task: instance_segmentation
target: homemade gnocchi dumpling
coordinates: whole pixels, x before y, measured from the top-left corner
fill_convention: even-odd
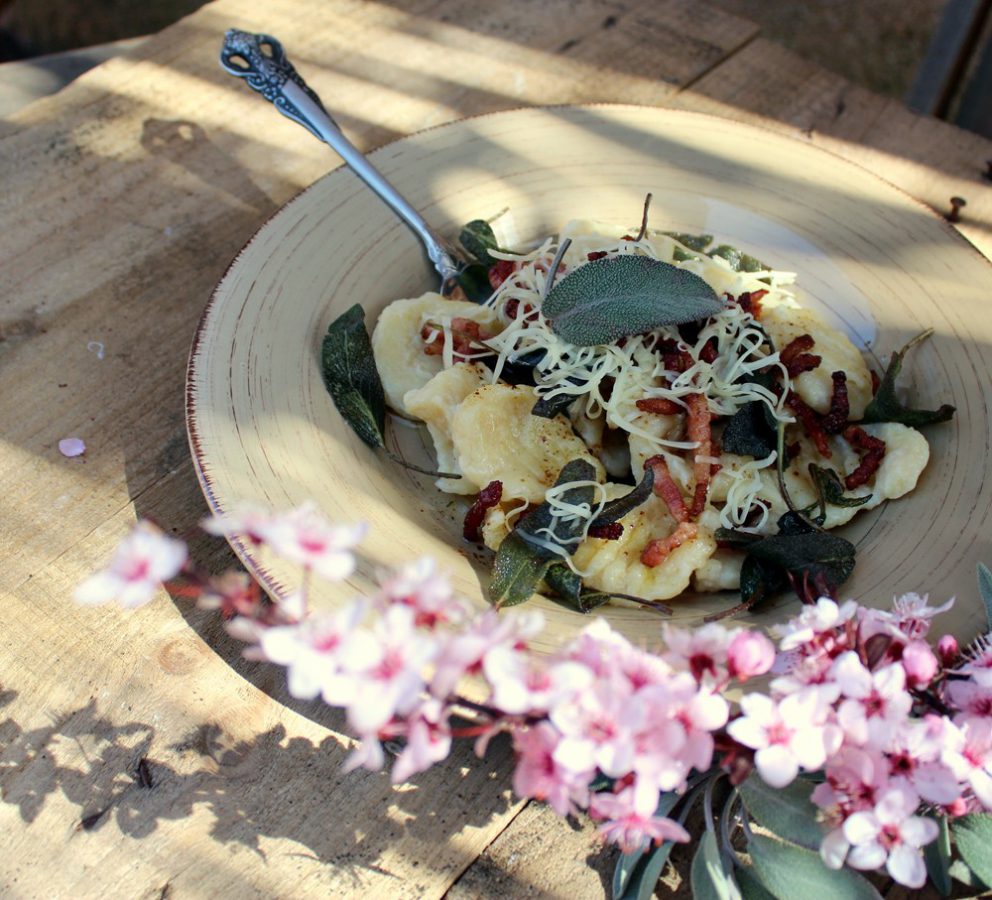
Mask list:
[[[536,400],[534,388],[497,383],[482,387],[464,399],[451,417],[451,438],[459,470],[465,478],[481,487],[496,479],[503,483],[503,499],[524,499],[533,503],[543,502],[548,487],[553,486],[561,469],[571,460],[582,459],[594,465],[598,482],[604,479],[604,469],[563,417],[549,419],[530,414]]]
[[[373,354],[388,404],[392,409],[407,415],[416,415],[405,406],[404,397],[410,391],[422,387],[445,367],[441,355],[427,355],[421,333],[423,325],[430,321],[440,324],[449,323],[453,317],[467,318],[486,326],[493,332],[499,329],[497,314],[491,308],[464,301],[450,300],[433,291],[416,298],[396,300],[388,305],[380,315],[372,335]]]

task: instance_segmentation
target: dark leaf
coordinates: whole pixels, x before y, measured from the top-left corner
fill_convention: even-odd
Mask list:
[[[725,259],[736,272],[751,272],[768,271],[771,267],[752,256],[741,251],[731,246],[722,244],[707,253],[711,257],[719,257]]]
[[[835,589],[845,582],[854,568],[855,547],[852,543],[838,536],[822,532],[805,534],[781,534],[768,537],[752,546],[749,551],[750,555],[762,562],[798,577],[807,577],[814,581],[821,579],[830,589]]]
[[[536,553],[548,559],[560,558],[561,554],[556,554],[539,544],[555,543],[569,554],[580,541],[584,526],[582,520],[566,523],[559,521],[555,524],[554,537],[542,531],[550,527],[554,521],[551,504],[545,501],[523,518],[513,532],[531,545]],[[569,462],[562,468],[555,483],[556,487],[574,481],[596,481],[596,470],[587,460],[577,459]],[[568,489],[559,497],[562,503],[592,505],[595,489],[589,485]]]
[[[992,815],[975,813],[955,819],[950,826],[954,842],[961,857],[970,870],[986,885],[992,885]]]
[[[690,868],[690,882],[693,900],[739,900],[740,894],[731,874],[725,870],[714,832],[708,829],[700,840]]]
[[[691,272],[646,256],[622,255],[592,261],[575,269],[555,283],[541,308],[555,334],[575,345],[588,346],[611,343],[624,336],[647,332],[665,325],[675,325],[710,317],[723,310],[723,304],[705,281]]]
[[[374,361],[370,338],[364,322],[364,310],[357,304],[331,323],[322,345],[322,373],[325,384],[339,412],[362,441],[375,450],[384,446],[385,408],[384,392]]]
[[[473,220],[465,225],[460,232],[459,241],[466,252],[487,269],[494,264],[498,261],[490,255],[490,251],[499,249],[490,223],[484,220]]]
[[[530,413],[540,417],[551,419],[560,414],[564,413],[573,402],[577,399],[577,395],[564,393],[549,397],[540,397],[535,404]],[[576,379],[569,378],[570,382],[577,383]]]
[[[982,882],[961,859],[956,859],[951,862],[948,870],[951,877],[955,880],[970,888],[974,889],[981,894],[990,888]]]
[[[606,525],[617,521],[642,504],[653,494],[654,472],[650,467],[645,469],[644,476],[639,484],[627,494],[605,504],[602,510],[593,522],[592,526]]]
[[[500,545],[496,557],[489,593],[490,603],[498,608],[513,606],[526,602],[535,594],[552,561],[539,552],[537,548],[523,540],[517,532],[511,532]]]
[[[747,403],[730,419],[724,430],[722,438],[722,447],[724,451],[740,455],[751,456],[757,459],[767,458],[777,448],[777,434],[775,426],[769,423],[767,404],[759,400]]]
[[[757,823],[778,837],[812,850],[818,850],[824,833],[817,821],[817,807],[809,800],[813,787],[812,783],[796,780],[781,789],[770,787],[758,774],[753,774],[739,786],[740,795],[748,812]]]
[[[663,234],[673,238],[684,246],[692,250],[699,252],[703,252],[713,242],[713,236],[708,234],[694,234],[668,231]]]
[[[871,499],[871,494],[861,497],[845,497],[845,487],[838,474],[831,468],[818,466],[814,463],[809,463],[809,470],[815,489],[825,502],[838,507],[859,507]]]
[[[953,889],[950,871],[951,859],[951,848],[948,824],[946,816],[939,816],[934,818],[940,830],[936,839],[924,847],[924,857],[929,877],[931,881],[943,897],[949,897]]]
[[[818,853],[753,832],[749,838],[747,848],[756,872],[764,886],[779,900],[795,900],[799,898],[843,898],[847,900],[881,900],[881,895],[865,878],[848,868],[836,870],[827,868]]]
[[[735,870],[735,877],[741,892],[742,900],[775,900],[774,896],[765,887],[752,866],[742,864]]]
[[[461,287],[467,300],[477,303],[483,303],[493,294],[493,289],[489,279],[488,268],[481,264],[471,264],[462,269],[455,277],[456,284]]]
[[[950,420],[955,412],[955,407],[946,404],[934,411],[908,409],[896,398],[895,386],[905,357],[909,350],[927,338],[933,331],[927,331],[910,341],[899,351],[894,352],[875,395],[865,411],[862,421],[866,423],[887,422],[895,422],[916,428]]]
[[[815,519],[811,521],[809,518],[794,511],[789,511],[781,516],[777,523],[779,534],[788,535],[816,534],[821,532],[821,528],[816,526],[823,524]]]
[[[992,629],[992,573],[986,565],[978,563],[978,583],[980,595],[985,607],[987,622],[991,631]]]
[[[732,549],[746,549],[755,543],[763,539],[761,535],[719,527],[714,533],[715,539],[721,546]]]
[[[765,599],[781,591],[786,585],[786,580],[777,568],[764,564],[760,560],[749,554],[742,563],[740,582],[741,600],[748,610],[760,603]]]
[[[578,609],[582,591],[582,581],[579,575],[574,572],[565,563],[552,563],[545,575],[545,581],[547,585],[563,603],[571,608]]]

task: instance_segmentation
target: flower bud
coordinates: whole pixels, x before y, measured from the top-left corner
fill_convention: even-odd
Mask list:
[[[966,800],[962,797],[958,797],[949,804],[944,806],[944,810],[947,816],[953,818],[965,815],[968,811],[968,805]]]
[[[959,654],[959,646],[955,636],[948,634],[944,634],[938,641],[937,647],[941,662],[945,666],[950,666],[955,660]]]
[[[906,673],[908,686],[917,688],[926,686],[933,680],[939,668],[939,664],[937,659],[926,642],[922,640],[912,640],[904,647],[901,662]]]
[[[741,681],[768,672],[774,663],[776,655],[775,647],[769,639],[757,631],[741,631],[731,641],[728,647],[728,668],[730,675]]]

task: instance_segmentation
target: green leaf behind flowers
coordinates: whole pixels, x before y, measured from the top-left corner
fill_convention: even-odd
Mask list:
[[[741,797],[748,812],[756,822],[780,838],[812,850],[819,848],[824,832],[817,820],[817,810],[810,798],[813,786],[810,782],[798,779],[781,789],[770,787],[758,774],[753,774],[738,787]]]
[[[992,886],[992,815],[979,813],[967,815],[954,820],[950,827],[954,842],[962,859],[974,875],[987,885]]]
[[[876,393],[864,413],[863,422],[868,423],[897,422],[915,428],[950,420],[954,415],[955,407],[946,404],[934,411],[911,409],[902,404],[896,396],[895,386],[905,357],[909,350],[926,340],[932,333],[932,328],[915,338],[898,351],[894,352]]]
[[[581,347],[611,343],[623,337],[650,331],[665,325],[676,325],[707,318],[721,311],[724,306],[711,287],[700,277],[688,271],[646,256],[622,255],[595,260],[576,268],[555,283],[543,303],[542,310],[554,332],[563,339]]]
[[[323,379],[335,405],[345,420],[363,442],[373,449],[384,448],[385,408],[384,392],[375,364],[369,334],[365,326],[364,309],[356,304],[331,323],[322,343],[321,363]]]
[[[714,832],[708,829],[701,838],[690,867],[690,884],[694,900],[740,900],[740,893],[731,876],[725,870]]]

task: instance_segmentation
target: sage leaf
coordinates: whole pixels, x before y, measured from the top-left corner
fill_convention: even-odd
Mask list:
[[[487,268],[498,261],[490,255],[490,251],[499,249],[492,227],[486,220],[477,219],[466,224],[462,229],[459,235],[459,242],[467,253]]]
[[[654,890],[674,845],[673,841],[665,841],[653,850],[648,842],[638,850],[621,855],[614,870],[612,885],[612,900],[650,900],[654,894]],[[669,816],[685,797],[671,792],[660,794],[655,816]]]
[[[674,239],[684,246],[692,250],[703,253],[713,240],[713,236],[708,234],[695,234],[670,231],[665,231],[665,235]]]
[[[585,524],[579,519],[569,522],[553,519],[551,503],[544,501],[519,522],[514,532],[524,541],[530,544],[536,553],[548,559],[559,558],[563,554],[557,554],[542,545],[550,542],[557,545],[566,553],[570,553],[579,544]],[[555,487],[574,481],[596,481],[596,470],[587,460],[575,459],[564,465],[556,480]],[[593,504],[595,489],[590,485],[568,489],[561,494],[560,502],[570,504]],[[542,531],[551,527],[554,522],[554,536]]]
[[[940,830],[936,839],[924,847],[924,857],[928,874],[931,881],[943,897],[950,897],[953,887],[950,871],[951,859],[951,845],[947,818],[943,816],[934,817]]]
[[[765,887],[752,866],[742,864],[735,870],[735,877],[741,892],[742,900],[774,900],[774,896]]]
[[[798,897],[813,898],[837,897],[846,900],[881,900],[881,895],[865,878],[847,867],[837,870],[827,868],[818,853],[795,845],[752,832],[747,847],[754,867],[762,883],[777,900],[794,900]]]
[[[531,411],[532,415],[550,419],[565,412],[577,398],[578,394],[561,393],[548,397],[539,397]],[[568,378],[570,382],[574,384],[582,383],[576,379]]]
[[[771,788],[758,774],[753,774],[738,787],[746,809],[752,818],[760,825],[780,838],[812,850],[818,850],[824,834],[817,820],[817,809],[810,799],[813,788],[811,783],[798,779],[781,789]]]
[[[556,282],[541,307],[552,330],[560,337],[576,346],[590,346],[611,343],[625,336],[647,332],[666,325],[677,325],[713,316],[723,309],[723,304],[705,281],[691,272],[646,256],[622,255],[595,260],[578,267]]]
[[[932,328],[918,336],[904,346],[901,350],[894,352],[874,397],[866,409],[862,421],[868,423],[894,422],[917,428],[950,420],[956,411],[955,407],[946,404],[934,411],[910,409],[901,403],[896,396],[895,385],[901,370],[904,359],[909,350],[925,340],[932,334]]]
[[[987,885],[992,885],[992,814],[970,814],[954,820],[950,827],[954,842],[962,859],[975,876]]]
[[[321,364],[324,383],[341,415],[362,441],[372,449],[384,448],[385,408],[384,391],[375,365],[370,338],[365,325],[363,308],[357,303],[330,324],[322,343]]]
[[[564,563],[552,563],[545,575],[544,581],[554,594],[550,599],[562,606],[582,614],[588,614],[609,602],[611,595],[605,592],[584,590],[581,578]]]
[[[516,532],[511,532],[500,545],[496,557],[489,592],[490,603],[497,608],[515,606],[530,600],[537,591],[551,563],[550,559],[538,553],[537,548],[527,542]]]
[[[627,494],[612,501],[607,502],[593,522],[592,526],[606,525],[616,522],[645,502],[653,494],[654,476],[654,469],[649,467],[645,469],[643,479]]]
[[[844,494],[846,489],[838,474],[831,468],[818,466],[814,463],[810,463],[808,468],[815,489],[824,502],[839,507],[857,507],[863,505],[871,499],[871,494],[860,497],[848,497]]]
[[[762,459],[766,458],[777,448],[777,433],[774,424],[770,423],[768,407],[763,401],[757,400],[743,405],[728,422],[722,436],[722,449],[727,452]]]
[[[480,304],[485,302],[493,293],[493,289],[489,280],[488,269],[484,264],[471,264],[462,269],[455,277],[455,282],[462,290],[468,301]]]
[[[760,562],[766,563],[800,579],[808,579],[822,588],[834,591],[850,577],[854,567],[855,548],[852,543],[838,536],[822,532],[806,534],[781,534],[768,537],[752,546],[748,552]]]
[[[725,870],[714,832],[708,829],[702,837],[691,864],[690,873],[690,882],[693,900],[740,900],[740,893],[730,874]]]
[[[769,271],[771,267],[752,256],[743,252],[736,248],[726,244],[722,244],[708,252],[709,257],[720,257],[727,261],[734,271],[751,273],[763,271]]]
[[[979,591],[985,607],[986,612],[986,616],[990,631],[992,631],[992,573],[987,566],[979,562],[978,569],[978,579]]]
[[[951,862],[948,871],[951,877],[955,880],[970,888],[972,888],[981,893],[989,889],[968,867],[961,859],[956,859]]]

